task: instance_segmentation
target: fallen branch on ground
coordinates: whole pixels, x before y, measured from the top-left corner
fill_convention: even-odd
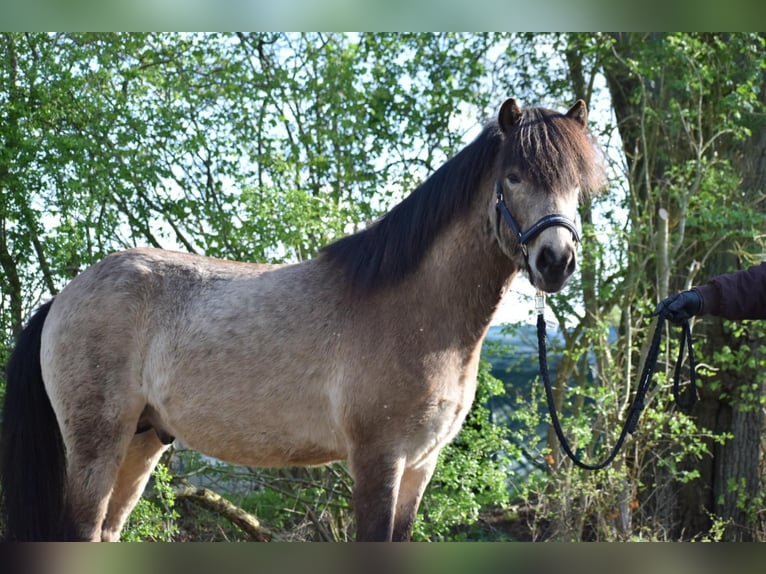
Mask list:
[[[195,486],[186,481],[174,482],[172,486],[176,499],[186,499],[200,506],[225,518],[242,530],[254,541],[267,542],[273,540],[273,534],[268,528],[264,527],[256,517],[209,489]]]

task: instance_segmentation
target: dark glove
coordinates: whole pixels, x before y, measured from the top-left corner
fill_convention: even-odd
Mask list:
[[[658,303],[654,313],[675,323],[680,323],[687,320],[693,316],[701,314],[703,306],[702,298],[696,290],[688,290],[673,295]]]

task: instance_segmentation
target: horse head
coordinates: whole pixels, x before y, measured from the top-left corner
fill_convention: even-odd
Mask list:
[[[576,247],[580,239],[574,222],[580,196],[603,185],[603,173],[597,149],[587,130],[587,107],[580,99],[564,114],[538,107],[523,108],[511,97],[502,104],[498,117],[498,126],[504,137],[497,161],[495,191],[491,213],[498,242],[504,252],[527,270],[531,285],[546,292],[556,292],[562,288],[576,267]]]

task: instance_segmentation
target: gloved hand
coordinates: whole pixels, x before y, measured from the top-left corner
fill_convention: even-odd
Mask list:
[[[680,323],[694,316],[702,313],[703,303],[702,298],[696,290],[688,290],[672,295],[661,301],[657,305],[654,314],[666,318],[675,323]]]

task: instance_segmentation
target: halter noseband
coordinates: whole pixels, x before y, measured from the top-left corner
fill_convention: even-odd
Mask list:
[[[550,214],[543,217],[535,223],[526,231],[522,232],[520,227],[512,215],[505,202],[502,185],[500,181],[496,181],[496,210],[501,213],[507,224],[515,235],[520,245],[525,261],[528,257],[528,243],[544,230],[550,227],[557,226],[565,227],[572,233],[575,243],[580,243],[580,238],[574,222],[566,216],[559,214]]]

